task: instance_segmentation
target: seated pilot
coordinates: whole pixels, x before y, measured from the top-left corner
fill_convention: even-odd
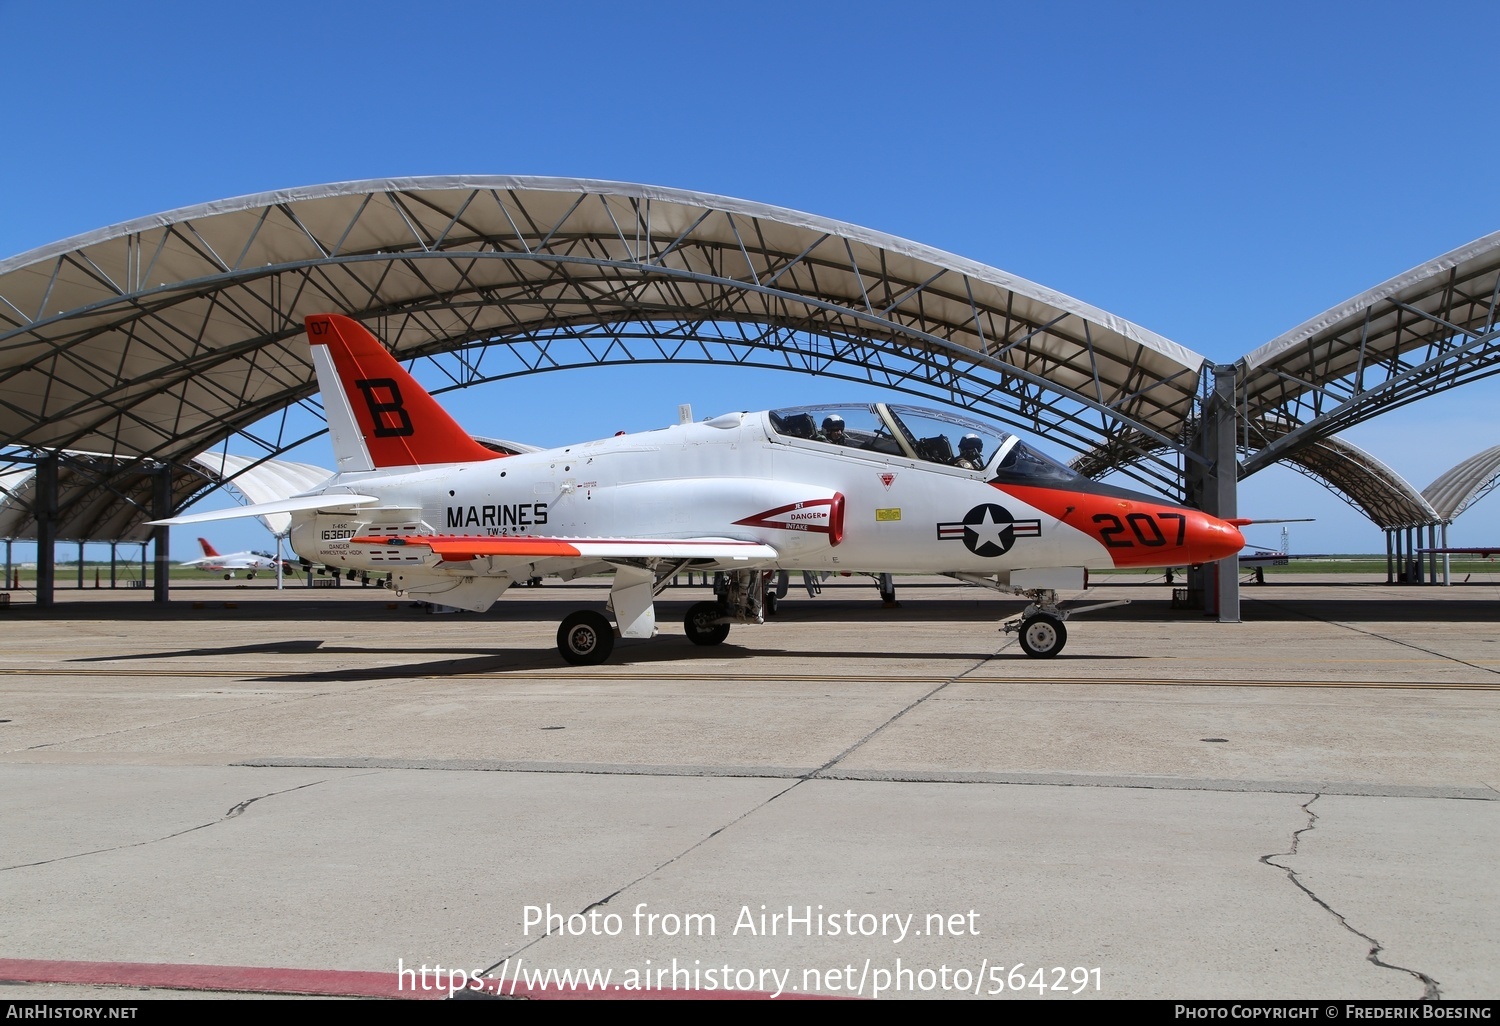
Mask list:
[[[964,436],[959,445],[959,455],[951,464],[956,467],[968,470],[980,470],[984,467],[983,446],[983,440],[976,434],[971,433]]]
[[[822,423],[822,432],[818,439],[843,446],[849,443],[845,432],[845,423],[843,418],[835,413],[825,418]]]

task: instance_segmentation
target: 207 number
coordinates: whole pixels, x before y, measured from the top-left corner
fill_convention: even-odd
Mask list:
[[[1184,514],[1168,513],[1130,513],[1125,516],[1124,523],[1116,514],[1100,513],[1092,518],[1094,524],[1102,525],[1098,533],[1106,546],[1113,548],[1133,547],[1138,544],[1149,547],[1157,547],[1169,544],[1168,536],[1157,522],[1176,521],[1175,540],[1169,543],[1180,547],[1185,542],[1186,518]],[[1133,534],[1133,539],[1126,534]]]

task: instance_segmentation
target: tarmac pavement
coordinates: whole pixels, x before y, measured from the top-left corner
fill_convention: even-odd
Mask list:
[[[177,590],[165,609],[139,594],[61,590],[51,613],[21,603],[0,614],[0,975],[9,998],[228,992],[439,995],[487,973],[492,989],[532,996],[826,995],[875,997],[1485,999],[1500,997],[1500,584],[1416,588],[1308,578],[1245,588],[1239,625],[1169,608],[1170,588],[1120,577],[1098,591],[1134,603],[1070,621],[1068,647],[1056,660],[1028,660],[997,622],[1021,604],[945,583],[900,582],[901,608],[884,609],[870,583],[788,598],[767,625],[735,627],[722,647],[693,647],[679,620],[704,589],[670,588],[658,602],[661,638],[621,644],[604,667],[566,667],[552,648],[561,615],[607,596],[594,582],[516,590],[487,614],[429,615],[376,589],[306,590],[222,581]],[[590,973],[589,986],[560,984],[559,971]]]

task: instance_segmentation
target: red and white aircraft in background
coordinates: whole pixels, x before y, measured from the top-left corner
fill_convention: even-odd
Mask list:
[[[207,539],[199,537],[198,541],[204,553],[202,558],[181,562],[179,566],[198,567],[211,572],[222,573],[225,580],[232,579],[236,572],[244,571],[246,579],[253,579],[256,573],[262,571],[274,572],[279,561],[272,553],[256,551],[245,551],[227,554],[218,553]]]
[[[1002,629],[1017,632],[1028,656],[1054,656],[1064,647],[1069,612],[1058,607],[1058,591],[1083,591],[1088,569],[1179,566],[1235,557],[1245,542],[1235,524],[1183,506],[1086,479],[993,426],[957,415],[881,403],[744,413],[507,457],[477,444],[358,322],[340,315],[316,315],[305,320],[337,462],[336,474],[315,491],[285,500],[157,522],[181,524],[275,512],[293,513],[292,547],[305,560],[347,570],[388,571],[397,593],[469,610],[486,610],[511,584],[546,575],[570,578],[612,571],[608,613],[583,609],[565,617],[556,636],[559,652],[571,664],[599,663],[610,657],[615,637],[648,638],[657,634],[654,599],[674,575],[685,570],[724,571],[718,600],[693,605],[683,626],[695,644],[720,644],[733,624],[762,622],[767,577],[776,570],[942,574],[1004,593],[1029,595],[1032,604]],[[842,433],[824,427],[842,418]]]

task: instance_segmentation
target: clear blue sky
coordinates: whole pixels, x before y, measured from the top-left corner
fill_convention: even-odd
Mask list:
[[[235,195],[343,180],[431,174],[538,174],[651,183],[784,205],[916,240],[1029,278],[1123,316],[1216,360],[1232,360],[1317,313],[1416,264],[1500,228],[1500,196],[1492,186],[1498,143],[1481,113],[1494,88],[1482,53],[1500,28],[1500,7],[1493,4],[901,3],[389,4],[0,3],[6,154],[0,170],[0,258],[123,220]],[[541,376],[451,404],[471,431],[549,444],[673,422],[679,401],[703,414],[786,402],[864,398],[856,387],[710,368],[693,371],[595,371]],[[1349,435],[1422,488],[1445,468],[1500,439],[1494,408],[1500,389],[1489,381],[1388,414]],[[1292,528],[1294,549],[1379,551],[1383,535],[1351,509],[1292,472],[1275,468],[1244,483],[1242,514],[1320,517]],[[1491,496],[1457,523],[1453,543],[1500,542],[1500,500]],[[223,526],[221,548],[263,547],[270,539],[257,526]],[[176,531],[174,557],[190,557],[193,531]],[[1273,544],[1275,528],[1250,529],[1251,541]],[[316,445],[296,458],[328,464]]]

